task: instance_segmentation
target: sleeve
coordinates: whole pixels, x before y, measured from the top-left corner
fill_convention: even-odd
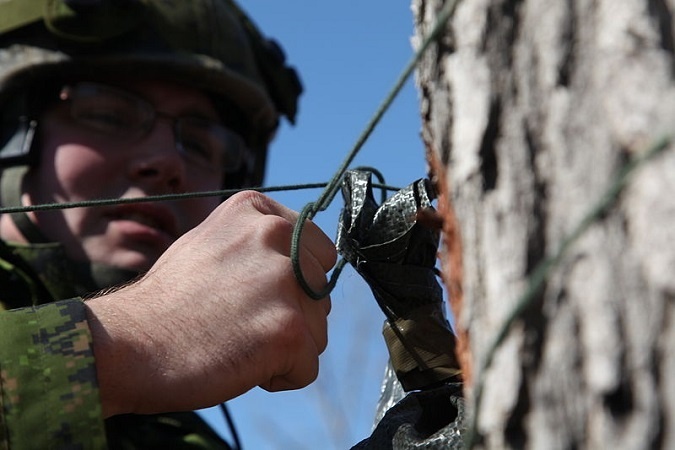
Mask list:
[[[65,448],[78,449],[106,449],[104,427],[99,396],[90,331],[87,325],[84,302],[80,299],[72,299],[49,304],[0,312],[0,450]]]

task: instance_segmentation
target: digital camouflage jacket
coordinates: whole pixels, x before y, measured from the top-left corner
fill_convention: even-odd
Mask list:
[[[87,290],[73,279],[76,271],[67,261],[60,246],[51,244],[24,246],[9,245],[0,241],[0,450],[35,449],[224,449],[231,448],[196,413],[190,412],[146,416],[134,415],[117,416],[103,421],[90,333],[86,320],[84,303],[80,297]]]

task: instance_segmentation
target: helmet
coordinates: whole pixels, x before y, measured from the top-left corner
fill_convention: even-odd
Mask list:
[[[236,108],[243,120],[239,130],[253,156],[242,173],[227,179],[228,187],[260,185],[263,177],[268,143],[275,133],[281,114],[294,124],[298,98],[302,91],[302,85],[294,69],[286,65],[285,56],[279,45],[263,36],[240,8],[231,0],[2,0],[0,4],[0,110],[3,114],[0,135],[0,167],[34,164],[39,156],[30,139],[37,124],[34,109],[41,99],[34,97],[47,80],[94,76],[98,74],[156,77],[189,84],[208,93],[214,98]]]

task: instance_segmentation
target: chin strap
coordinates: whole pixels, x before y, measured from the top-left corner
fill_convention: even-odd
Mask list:
[[[2,205],[8,207],[15,207],[22,206],[21,198],[22,190],[22,181],[24,176],[28,169],[28,166],[15,166],[4,169],[0,177],[0,195]],[[32,243],[46,243],[50,242],[37,226],[33,223],[25,212],[18,212],[16,213],[11,213],[10,216],[16,227],[27,240]]]
[[[31,159],[30,150],[34,143],[37,127],[37,121],[22,118],[14,133],[0,152],[0,161],[5,168],[0,174],[0,204],[5,207],[23,207],[21,199],[23,179],[28,170]],[[12,220],[19,231],[30,243],[48,243],[49,241],[34,223],[30,219],[25,212],[9,214]]]

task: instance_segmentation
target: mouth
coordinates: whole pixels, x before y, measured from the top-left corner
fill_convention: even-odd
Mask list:
[[[158,229],[164,232],[164,228],[160,222],[151,217],[146,216],[142,214],[136,213],[130,213],[126,214],[118,214],[113,217],[114,220],[120,220],[131,221],[139,223],[146,226]]]
[[[174,216],[169,210],[164,207],[152,204],[135,204],[131,205],[126,205],[118,207],[108,214],[109,219],[116,221],[121,221],[132,222],[161,232],[168,235],[175,240],[178,236],[178,233],[176,220]]]

